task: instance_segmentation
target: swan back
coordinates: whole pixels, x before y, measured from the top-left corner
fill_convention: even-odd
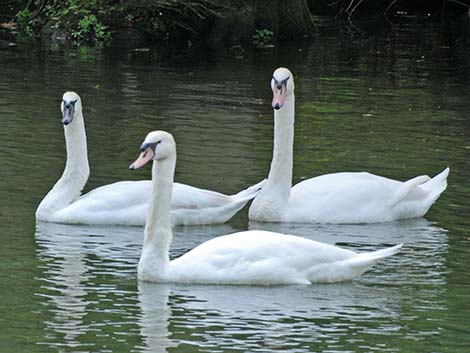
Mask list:
[[[262,285],[297,284],[327,283],[349,280],[362,274],[381,259],[399,252],[401,245],[372,252],[358,253],[331,245],[321,243],[302,237],[271,232],[251,230],[222,236],[209,240],[171,262],[168,268],[166,278],[175,282],[196,283]]]

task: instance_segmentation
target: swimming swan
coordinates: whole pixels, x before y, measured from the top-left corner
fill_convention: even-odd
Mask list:
[[[309,284],[319,282],[334,282],[348,280],[363,273],[382,258],[395,254],[400,248],[402,244],[377,251],[358,254],[352,251],[321,243],[297,236],[264,231],[245,231],[217,237],[205,242],[178,258],[169,261],[169,249],[172,241],[171,214],[172,187],[176,162],[176,146],[172,135],[163,131],[153,131],[147,135],[141,147],[142,152],[138,158],[130,167],[134,171],[153,159],[152,176],[152,195],[145,230],[144,242],[138,268],[138,279],[142,281],[223,284],[273,285],[278,284]]]
[[[363,172],[352,173],[348,172],[328,174],[305,180],[292,187],[294,120],[294,79],[292,74],[287,68],[278,68],[274,72],[271,84],[273,95],[272,106],[274,110],[274,142],[273,155],[267,183],[256,197],[249,210],[249,220],[268,222],[307,222],[330,223],[369,223],[391,221],[398,219],[419,217],[423,216],[446,188],[449,167],[431,179],[424,175],[402,182]]]
[[[62,176],[40,203],[36,212],[36,220],[60,223],[101,224],[144,225],[148,206],[148,200],[151,190],[151,181],[122,181],[97,188],[81,196],[81,192],[86,183],[89,176],[86,136],[80,96],[73,92],[65,92],[61,103],[62,119],[65,135],[67,155],[66,165]],[[266,180],[231,196],[178,183],[174,184],[171,214],[173,225],[205,224],[222,223],[228,220],[255,196]]]

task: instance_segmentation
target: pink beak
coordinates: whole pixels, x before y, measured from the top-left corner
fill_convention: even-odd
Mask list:
[[[283,107],[285,99],[286,88],[283,84],[280,90],[276,85],[275,86],[274,84],[272,105],[273,109],[278,110]]]
[[[154,155],[154,154],[153,150],[149,147],[147,147],[139,156],[136,160],[135,162],[130,165],[129,169],[134,170],[136,170],[140,168],[153,159]]]

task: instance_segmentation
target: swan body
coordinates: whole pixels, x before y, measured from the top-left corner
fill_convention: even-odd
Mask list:
[[[81,224],[115,224],[136,226],[145,225],[149,197],[151,190],[151,181],[145,180],[143,181],[122,181],[99,187],[87,193],[65,207],[47,215],[45,219],[37,218],[41,220],[58,223]],[[265,180],[234,195],[228,195],[208,190],[197,188],[186,184],[174,183],[172,203],[172,225],[187,225],[224,223],[243,207],[249,200],[253,198],[260,189]]]
[[[155,131],[148,134],[141,148],[142,152],[139,158],[131,165],[130,169],[137,169],[153,159],[152,178],[153,183],[151,201],[147,218],[143,247],[138,266],[138,279],[144,281],[213,284],[257,285],[308,284],[349,280],[363,273],[382,258],[392,255],[399,251],[402,244],[373,252],[359,253],[296,236],[264,231],[245,231],[217,237],[203,243],[180,257],[170,261],[168,254],[172,239],[172,233],[170,225],[170,215],[172,186],[176,159],[176,147],[172,136],[164,131]]]
[[[347,172],[322,175],[301,182],[292,187],[293,146],[294,126],[294,83],[292,74],[288,69],[280,68],[274,72],[272,81],[274,117],[274,142],[273,157],[267,183],[256,197],[249,210],[249,220],[268,222],[306,222],[329,223],[366,223],[383,222],[423,216],[446,188],[449,167],[431,179],[424,175],[402,182],[364,172]]]
[[[62,176],[41,202],[36,212],[36,220],[59,223],[92,224],[144,225],[148,206],[148,199],[151,192],[151,181],[123,181],[99,187],[83,195],[81,193],[89,176],[89,169],[85,129],[80,96],[73,92],[66,92],[61,103],[67,154],[66,166]],[[172,225],[209,224],[225,222],[241,209],[251,199],[259,192],[265,181],[260,182],[234,195],[228,195],[183,184],[175,183],[173,192],[172,207]]]
[[[231,234],[215,238],[197,247],[193,250],[170,262],[164,279],[179,282],[226,284],[243,284],[260,285],[328,283],[349,280],[363,273],[380,259],[395,253],[400,249],[401,245],[379,251],[360,254],[344,249],[297,236],[255,230]]]

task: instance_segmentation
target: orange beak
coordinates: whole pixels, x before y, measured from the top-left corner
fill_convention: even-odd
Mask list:
[[[286,90],[286,86],[283,84],[280,89],[275,85],[274,84],[273,96],[272,105],[273,109],[278,110],[283,107],[285,99]]]
[[[151,160],[152,160],[155,154],[152,148],[148,147],[143,151],[142,151],[138,158],[129,167],[129,169],[133,170],[137,170],[143,166]]]

